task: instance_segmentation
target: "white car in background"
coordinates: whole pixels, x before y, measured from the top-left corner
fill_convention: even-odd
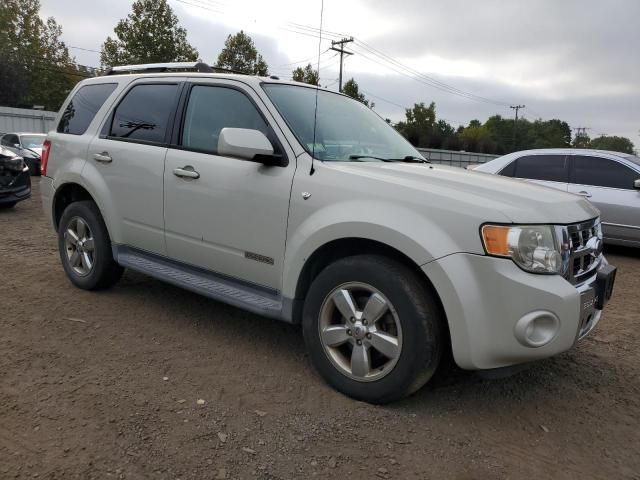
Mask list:
[[[640,247],[640,157],[611,151],[576,149],[539,149],[516,152],[497,158],[484,164],[472,167],[475,172],[484,172],[522,179],[535,183],[586,197],[600,210],[604,238],[607,243]]]

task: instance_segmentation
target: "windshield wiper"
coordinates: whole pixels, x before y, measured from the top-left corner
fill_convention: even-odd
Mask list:
[[[386,162],[394,162],[417,163],[431,163],[431,162],[422,158],[410,155],[400,158],[387,158],[369,155],[350,155],[348,158],[351,160],[355,160],[365,158],[369,158]]]
[[[391,162],[395,160],[376,156],[368,155],[349,155],[348,159],[353,160],[355,160],[367,158],[378,160],[385,162]]]
[[[408,163],[431,163],[430,161],[422,158],[410,155],[406,156],[401,159],[391,159],[395,161],[400,161]]]

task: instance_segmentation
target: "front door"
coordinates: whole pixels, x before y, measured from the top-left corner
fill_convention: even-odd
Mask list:
[[[167,253],[170,258],[234,278],[274,289],[280,289],[285,246],[290,194],[295,165],[295,159],[284,138],[271,127],[274,123],[258,96],[242,83],[222,80],[204,80],[189,86],[186,99],[177,148],[170,148],[166,157],[164,182],[165,190],[164,212]],[[271,167],[250,161],[217,155],[218,139],[221,129],[226,127],[243,128],[261,130],[271,141],[275,150],[290,159],[287,167]],[[175,175],[175,169],[193,171],[196,178]]]

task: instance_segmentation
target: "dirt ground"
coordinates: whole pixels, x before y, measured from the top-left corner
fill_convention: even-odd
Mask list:
[[[252,315],[129,271],[112,290],[92,294],[70,286],[59,263],[54,234],[42,212],[36,179],[33,198],[0,215],[0,478],[192,479],[239,478],[279,479],[300,478],[496,479],[543,478],[640,478],[640,252],[609,248],[608,259],[619,268],[615,294],[595,333],[566,354],[541,362],[509,378],[486,380],[475,374],[454,370],[446,381],[424,389],[405,401],[379,408],[348,399],[325,385],[313,370],[306,355],[299,328]]]

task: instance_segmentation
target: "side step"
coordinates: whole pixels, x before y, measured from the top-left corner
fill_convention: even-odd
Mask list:
[[[287,321],[292,321],[284,316],[282,298],[277,291],[257,287],[225,276],[184,264],[173,261],[157,255],[120,245],[114,247],[114,258],[121,265],[166,282],[202,295],[252,312],[261,315]]]

